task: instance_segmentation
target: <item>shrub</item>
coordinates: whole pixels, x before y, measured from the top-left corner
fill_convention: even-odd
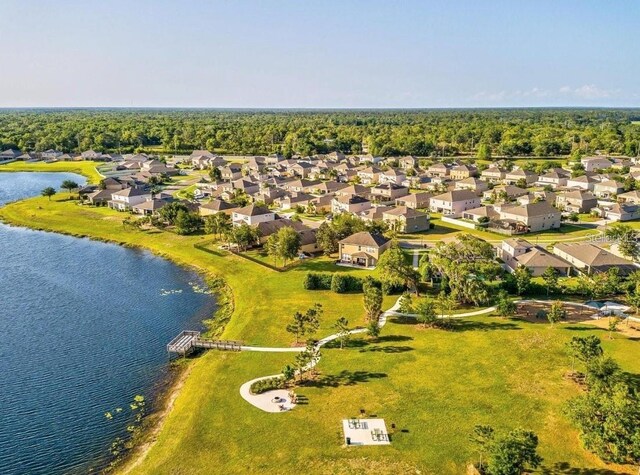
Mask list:
[[[332,277],[331,284],[331,290],[336,293],[345,293],[347,290],[347,283],[344,275],[336,273],[334,273]]]
[[[272,390],[279,389],[283,389],[285,386],[285,382],[284,378],[280,377],[271,378],[257,381],[252,384],[250,389],[252,394],[260,394]]]

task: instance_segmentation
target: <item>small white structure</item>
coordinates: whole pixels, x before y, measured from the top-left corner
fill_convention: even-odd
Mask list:
[[[384,420],[385,419],[346,419],[342,421],[345,440],[345,444],[349,446],[370,445],[387,445],[391,444]]]

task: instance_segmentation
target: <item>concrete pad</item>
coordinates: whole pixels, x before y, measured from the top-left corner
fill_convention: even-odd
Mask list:
[[[384,419],[346,419],[342,421],[345,444],[349,438],[349,445],[357,446],[360,445],[389,445],[390,441]],[[379,434],[377,437],[376,432]]]

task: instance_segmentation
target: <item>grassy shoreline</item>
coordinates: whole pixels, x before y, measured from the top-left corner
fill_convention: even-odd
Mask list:
[[[241,382],[278,371],[292,359],[290,355],[209,352],[192,361],[179,389],[170,399],[169,408],[140,452],[135,451],[120,469],[132,474],[163,473],[210,473],[212,467],[230,474],[260,471],[266,473],[366,473],[373,470],[377,473],[459,473],[473,456],[466,437],[475,423],[490,423],[500,430],[522,426],[538,431],[547,469],[560,462],[578,470],[606,468],[622,471],[627,469],[607,466],[582,449],[575,432],[561,414],[562,404],[579,390],[561,376],[570,363],[563,346],[572,335],[596,334],[602,337],[604,347],[629,373],[640,374],[640,362],[634,357],[638,342],[621,337],[608,341],[603,330],[583,325],[558,325],[554,330],[543,324],[486,317],[466,318],[456,332],[423,329],[398,321],[389,321],[379,342],[356,340],[347,350],[326,349],[319,365],[321,379],[315,384],[299,388],[310,403],[286,414],[266,414],[250,406],[237,394]],[[186,265],[222,277],[234,305],[222,336],[264,346],[284,346],[292,343],[284,328],[292,313],[320,301],[326,309],[318,335],[333,334],[332,324],[338,316],[346,316],[353,326],[361,324],[362,308],[360,295],[302,290],[301,283],[304,272],[335,270],[330,260],[321,258],[302,263],[285,272],[277,272],[215,248],[203,252],[193,245],[207,242],[203,236],[179,236],[169,232],[132,230],[120,224],[125,215],[108,209],[83,207],[61,195],[50,202],[40,196],[0,208],[0,218],[7,223],[147,249],[180,265]],[[396,436],[390,447],[345,449],[340,446],[336,420],[357,415],[360,407],[410,431]],[[362,276],[365,271],[340,268],[340,272],[352,272]],[[385,309],[395,297],[384,302]]]

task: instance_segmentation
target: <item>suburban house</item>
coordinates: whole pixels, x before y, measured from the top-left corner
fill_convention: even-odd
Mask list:
[[[590,172],[601,169],[606,169],[612,167],[612,162],[604,157],[583,157],[581,160],[581,164],[582,164],[586,172]]]
[[[466,178],[473,177],[477,176],[478,172],[476,167],[471,165],[459,165],[451,168],[449,175],[450,175],[451,179],[456,180],[462,180]]]
[[[580,271],[589,274],[602,272],[606,272],[609,268],[619,268],[621,275],[626,275],[638,269],[635,264],[591,243],[557,243],[553,249],[553,253],[571,264]]]
[[[465,190],[454,190],[446,193],[431,197],[430,202],[430,208],[431,212],[454,215],[458,215],[464,211],[479,207],[481,203],[480,198],[473,191]]]
[[[380,257],[390,245],[391,241],[381,235],[368,232],[359,232],[344,239],[339,242],[339,260],[342,263],[371,268],[376,266]]]
[[[371,202],[365,198],[358,195],[354,195],[350,196],[336,196],[332,201],[332,212],[336,214],[344,212],[348,212],[356,214],[371,208]]]
[[[498,183],[503,181],[505,177],[506,171],[505,169],[498,166],[491,166],[481,172],[481,178],[491,183]]]
[[[371,184],[378,183],[381,172],[380,168],[374,167],[368,167],[364,169],[357,172],[357,176],[359,177],[362,184]]]
[[[489,189],[487,182],[474,177],[469,177],[456,181],[454,186],[456,190],[470,190],[475,192],[479,195]]]
[[[413,156],[403,156],[405,157],[400,157],[398,160],[399,166],[404,170],[408,170],[413,168],[417,168],[419,162],[417,158]]]
[[[570,173],[564,170],[560,169],[553,169],[548,171],[544,174],[539,176],[537,183],[541,186],[550,186],[555,189],[555,188],[562,187],[567,185],[567,181],[570,176]]]
[[[617,198],[619,202],[623,203],[632,204],[640,204],[640,190],[635,190],[627,192],[618,194]]]
[[[602,217],[614,221],[627,221],[640,219],[640,205],[628,203],[613,203],[613,204],[599,208],[597,208],[598,214]]]
[[[561,212],[546,202],[542,201],[525,205],[509,205],[501,206],[499,210],[501,222],[513,223],[513,228],[523,232],[535,232],[552,229],[558,229],[561,225]]]
[[[108,206],[113,209],[120,211],[124,211],[131,210],[134,205],[138,205],[151,198],[151,192],[141,188],[130,187],[118,191],[112,192],[111,199],[108,203]]]
[[[409,188],[389,182],[387,183],[377,185],[371,189],[371,195],[383,201],[391,201],[395,199],[409,194]]]
[[[393,168],[390,168],[379,175],[378,180],[379,184],[389,183],[397,185],[401,185],[406,178],[407,178],[406,174],[401,171],[397,170]]]
[[[425,231],[429,229],[430,224],[429,215],[411,208],[401,206],[386,210],[382,214],[382,220],[388,224],[393,229],[402,233],[411,233]]]
[[[428,167],[427,170],[428,175],[432,177],[448,177],[450,173],[450,169],[445,164],[441,163],[437,163]]]
[[[592,192],[583,190],[575,190],[573,191],[566,191],[557,194],[555,203],[557,208],[563,211],[579,213],[589,213],[593,208],[597,206],[597,199]]]
[[[624,190],[623,184],[614,180],[605,180],[594,184],[593,192],[598,198],[607,199],[612,197],[616,195]]]
[[[240,166],[231,164],[227,166],[220,169],[221,174],[221,178],[224,180],[231,181],[239,179],[242,177],[242,169]]]
[[[538,175],[533,172],[526,170],[522,169],[518,169],[505,173],[504,183],[513,185],[518,183],[520,180],[524,180],[527,185],[535,183],[538,179]]]
[[[498,250],[498,255],[503,261],[511,272],[521,266],[530,269],[534,277],[541,276],[547,268],[551,267],[561,276],[568,276],[571,269],[571,265],[541,247],[535,246],[526,240],[513,238],[502,241],[501,246]]]
[[[567,179],[567,187],[572,188],[576,188],[593,191],[595,184],[600,181],[591,175],[583,175],[578,177],[572,178]]]
[[[514,185],[499,185],[490,190],[484,191],[482,199],[495,202],[508,202],[513,201],[522,196],[526,195],[529,192],[525,189],[521,188]]]
[[[146,216],[152,216],[156,215],[161,208],[172,201],[172,197],[164,197],[162,198],[152,198],[131,207],[132,212],[138,214]]]
[[[223,213],[231,215],[233,210],[238,208],[236,205],[225,201],[219,198],[215,198],[209,202],[199,205],[199,215],[204,216],[214,215],[218,213]]]
[[[422,192],[414,193],[402,197],[396,198],[395,203],[398,206],[405,206],[409,208],[415,209],[422,208],[429,208],[430,198],[432,196],[430,193]]]
[[[249,225],[257,225],[258,223],[275,220],[275,213],[266,208],[252,204],[242,208],[236,209],[232,211],[232,218],[233,224],[237,226],[245,223]]]

